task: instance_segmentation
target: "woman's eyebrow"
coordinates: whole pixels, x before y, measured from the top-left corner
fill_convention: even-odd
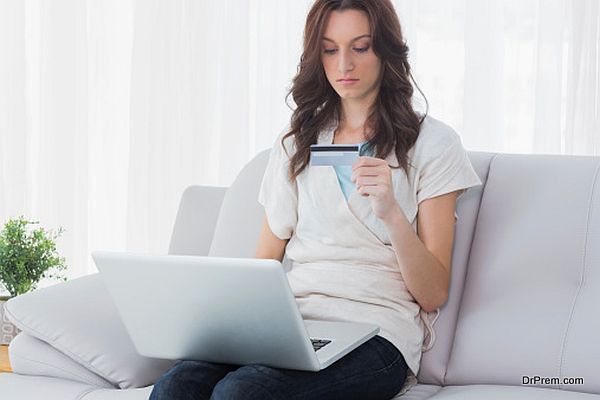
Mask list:
[[[354,38],[350,41],[353,42],[359,39],[366,37],[372,37],[368,34],[364,34]],[[335,43],[335,41],[329,38],[325,37],[323,37],[323,40],[328,41],[334,43]]]

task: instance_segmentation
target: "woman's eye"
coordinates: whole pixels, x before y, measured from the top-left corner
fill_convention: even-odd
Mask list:
[[[354,48],[352,49],[358,53],[364,53],[368,51],[370,47],[371,46],[366,46],[364,47],[358,48]],[[331,55],[336,53],[337,51],[337,49],[324,49],[323,52],[328,55]]]

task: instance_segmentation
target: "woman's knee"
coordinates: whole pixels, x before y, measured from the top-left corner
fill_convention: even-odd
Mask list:
[[[170,370],[159,378],[155,383],[149,400],[159,400],[172,398],[177,388],[181,384],[182,377],[186,375],[188,370],[192,367],[191,363],[184,361],[180,361],[173,366]]]
[[[174,382],[176,378],[172,375],[163,375],[155,382],[150,396],[148,400],[163,400],[170,399],[174,398],[174,393],[178,384]]]
[[[149,400],[176,399],[187,397],[186,394],[194,394],[196,398],[208,398],[213,387],[219,379],[221,379],[231,369],[223,365],[210,363],[199,361],[180,361],[155,382],[153,390]]]
[[[266,376],[249,366],[245,366],[228,374],[222,379],[217,384],[214,388],[212,393],[211,400],[266,400],[273,399],[272,392],[269,388],[269,381]]]

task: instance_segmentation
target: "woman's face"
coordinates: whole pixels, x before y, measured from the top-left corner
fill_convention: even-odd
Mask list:
[[[331,85],[342,99],[366,99],[371,96],[375,97],[378,90],[381,68],[381,61],[373,51],[368,18],[364,12],[358,10],[330,11],[325,27],[322,43],[321,58],[326,76]]]

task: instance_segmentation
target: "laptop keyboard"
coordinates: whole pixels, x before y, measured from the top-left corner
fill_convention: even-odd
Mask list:
[[[319,350],[328,344],[331,343],[331,340],[321,339],[315,339],[311,338],[310,340],[311,340],[314,350],[317,351]]]

